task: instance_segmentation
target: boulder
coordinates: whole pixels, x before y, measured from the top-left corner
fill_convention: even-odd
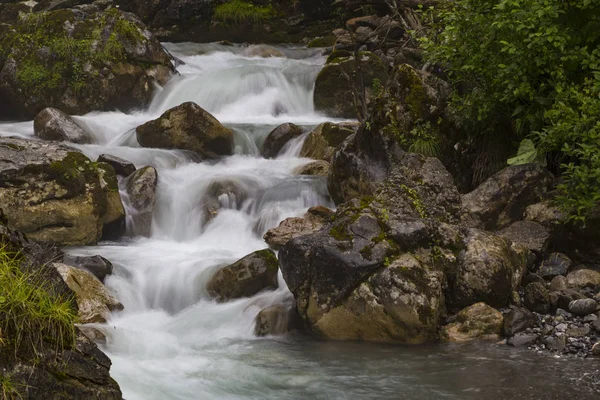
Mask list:
[[[471,192],[462,196],[463,206],[465,210],[464,222],[470,226],[491,230],[504,228],[517,221],[521,220],[527,207],[535,202],[552,188],[554,177],[542,166],[535,164],[525,164],[508,167],[495,174]]]
[[[62,259],[62,263],[70,266],[86,270],[94,275],[98,279],[103,282],[107,275],[111,275],[113,271],[113,266],[111,262],[105,258],[99,255],[91,256],[74,256],[67,254],[65,254]]]
[[[330,164],[325,161],[314,161],[302,166],[294,169],[293,174],[297,175],[318,176],[328,176],[330,169]]]
[[[549,288],[549,292],[559,291],[564,290],[568,288],[567,280],[565,276],[559,275],[553,278],[550,283]]]
[[[330,58],[318,75],[315,83],[314,96],[315,109],[331,117],[350,118],[355,118],[361,106],[356,95],[364,89],[367,105],[375,95],[373,87],[384,85],[388,78],[387,68],[378,56],[370,52],[360,52],[358,64],[354,55]]]
[[[278,266],[278,262],[274,252],[269,249],[265,249],[253,253],[228,266],[222,268],[217,271],[208,282],[207,287],[208,294],[220,302],[228,301],[233,299],[252,296],[261,291],[269,289],[277,289],[278,285],[277,280]]]
[[[103,154],[98,157],[97,162],[105,163],[111,165],[118,176],[127,177],[136,171],[136,168],[133,163],[118,157],[111,155],[107,154]]]
[[[126,185],[126,190],[129,200],[130,210],[133,227],[133,231],[135,235],[149,236],[150,234],[155,202],[156,202],[156,189],[158,182],[158,175],[156,169],[150,166],[146,166],[138,170],[129,176]]]
[[[29,14],[14,23],[11,30],[0,36],[0,59],[6,59],[0,72],[0,98],[6,99],[4,114],[15,119],[32,119],[45,107],[55,107],[69,114],[82,114],[92,111],[117,109],[124,111],[147,106],[150,102],[154,89],[154,83],[165,85],[173,70],[170,57],[163,49],[161,45],[134,15],[121,12],[115,8],[105,11],[91,8],[86,11],[79,9],[64,9],[44,13],[42,18],[38,18],[39,14]]]
[[[295,329],[300,324],[295,305],[276,305],[264,309],[260,311],[256,318],[255,335],[259,336],[282,335]]]
[[[566,275],[570,269],[572,265],[572,261],[565,255],[561,253],[551,253],[547,259],[543,261],[537,274],[546,279],[550,280],[559,275]]]
[[[577,289],[590,288],[594,288],[600,285],[600,272],[596,270],[583,268],[570,272],[567,276],[567,283],[568,287]]]
[[[276,158],[283,147],[292,139],[299,136],[303,133],[303,129],[295,124],[289,123],[285,123],[280,125],[270,132],[266,138],[262,146],[261,153],[265,158]]]
[[[501,312],[481,302],[470,306],[462,310],[458,313],[456,321],[442,328],[441,337],[452,342],[464,342],[477,339],[490,340],[498,341],[503,328],[503,317]]]
[[[117,240],[126,233],[125,210],[120,195],[117,177],[114,169],[111,165],[101,162],[96,164],[99,172],[100,182],[100,186],[104,193],[106,199],[105,210],[102,221],[103,221],[102,240]]]
[[[335,150],[346,138],[355,133],[355,132],[351,125],[345,124],[335,124],[327,122],[319,125],[314,130],[310,132],[305,141],[300,152],[300,156],[324,161],[331,162]]]
[[[178,149],[194,151],[206,159],[214,159],[220,156],[233,155],[233,132],[224,126],[209,113],[193,102],[187,102],[168,110],[158,119],[148,122],[136,128],[137,140],[141,146],[168,149]]]
[[[499,235],[510,240],[516,244],[528,249],[534,253],[537,257],[541,257],[548,249],[550,242],[550,234],[546,228],[542,225],[532,221],[517,221],[499,232]]]
[[[104,323],[109,317],[111,311],[119,311],[123,309],[123,305],[117,300],[95,276],[85,270],[58,263],[53,263],[54,267],[56,268],[67,285],[75,293],[79,310],[78,315],[78,321],[83,324],[88,323]]]
[[[77,150],[58,143],[0,137],[0,186],[0,207],[4,210],[10,226],[23,232],[36,241],[66,245],[83,245],[96,244],[101,237],[108,204],[107,193],[102,187],[101,181],[104,171]]]
[[[504,317],[503,328],[503,332],[506,337],[510,337],[529,328],[535,327],[538,323],[537,317],[530,311],[526,309],[521,307],[511,306],[510,310]]]
[[[544,284],[538,282],[529,283],[525,288],[524,305],[530,310],[542,314],[546,314],[551,308],[549,294]]]
[[[581,316],[585,316],[594,313],[598,308],[598,303],[593,299],[586,298],[588,299],[580,299],[574,300],[570,302],[568,307],[568,311],[576,315]]]
[[[34,120],[34,132],[36,136],[43,140],[64,141],[76,143],[91,143],[91,138],[89,133],[79,125],[68,115],[57,109],[48,107],[44,109],[37,114]]]
[[[268,230],[263,237],[266,243],[273,249],[278,250],[286,243],[293,238],[300,236],[314,233],[320,230],[325,223],[329,222],[335,213],[331,210],[322,206],[317,206],[309,209],[302,218],[294,217],[285,219],[278,227]]]
[[[510,300],[512,291],[519,286],[527,265],[527,251],[513,244],[508,240],[487,232],[474,229],[469,229],[464,242],[465,248],[459,255],[459,265],[455,272],[451,273],[452,277],[450,289],[451,296],[450,307],[463,307],[482,301],[492,306],[500,307],[506,305]]]

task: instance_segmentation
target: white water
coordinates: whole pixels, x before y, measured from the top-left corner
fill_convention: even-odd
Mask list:
[[[554,370],[563,371],[561,361],[543,359],[544,370],[529,356],[491,348],[433,347],[409,348],[321,342],[298,336],[259,339],[253,335],[254,319],[261,309],[273,304],[291,301],[291,296],[280,276],[278,290],[218,305],[206,295],[206,282],[216,269],[266,246],[261,235],[287,217],[301,215],[313,204],[331,206],[324,179],[292,176],[293,169],[311,160],[297,158],[303,138],[292,141],[275,161],[259,158],[258,150],[268,132],[283,121],[311,127],[329,119],[313,111],[312,94],[313,82],[325,58],[310,50],[282,49],[289,58],[245,58],[238,47],[183,44],[170,46],[170,50],[186,63],[178,68],[181,74],[158,92],[148,110],[137,113],[92,113],[76,119],[92,131],[96,144],[77,146],[93,159],[105,152],[130,160],[138,166],[153,165],[159,170],[157,201],[150,238],[135,237],[91,247],[70,250],[76,254],[100,254],[112,261],[117,268],[105,282],[125,306],[124,311],[113,314],[107,324],[98,326],[108,337],[103,349],[113,361],[111,372],[128,400],[177,399],[369,399],[516,398],[523,393],[562,393],[564,380],[556,380]],[[195,101],[236,131],[236,155],[214,163],[196,163],[192,153],[140,148],[135,139],[134,127],[158,116],[167,109],[186,101]],[[218,198],[224,207],[212,221],[205,221],[202,209],[207,188],[216,182],[234,182],[237,194]],[[0,124],[0,135],[33,136],[32,123]],[[538,368],[537,380],[524,378]],[[511,385],[520,389],[511,392]]]

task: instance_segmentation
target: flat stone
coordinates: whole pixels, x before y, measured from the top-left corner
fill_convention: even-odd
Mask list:
[[[578,338],[587,336],[590,332],[590,328],[585,326],[581,327],[576,327],[570,328],[566,330],[566,335],[573,338]]]
[[[559,275],[566,275],[572,265],[572,261],[565,255],[561,253],[552,253],[547,259],[543,261],[539,270],[537,274],[545,279],[550,280]]]
[[[535,334],[525,334],[521,333],[512,337],[507,340],[507,344],[516,347],[526,347],[532,345],[536,343],[539,337]]]

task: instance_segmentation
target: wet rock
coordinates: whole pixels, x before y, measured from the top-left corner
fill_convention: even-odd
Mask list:
[[[590,269],[579,269],[569,273],[567,276],[567,285],[571,288],[581,289],[586,288],[594,288],[600,285],[600,272]]]
[[[82,245],[95,244],[101,237],[107,201],[106,194],[101,187],[101,171],[84,155],[77,150],[58,143],[4,137],[0,140],[0,208],[4,210],[9,226],[19,230],[36,241],[66,245]]]
[[[124,111],[147,106],[151,100],[155,82],[164,85],[172,73],[171,59],[159,42],[134,15],[121,12],[114,8],[106,12],[93,8],[86,9],[67,9],[52,11],[44,14],[42,19],[33,17],[20,18],[12,25],[12,29],[0,35],[0,48],[11,49],[0,71],[0,98],[6,99],[3,112],[15,119],[32,119],[44,108],[53,107],[72,115],[79,115],[92,111],[117,109]]]
[[[98,157],[97,162],[105,163],[111,165],[115,171],[116,174],[123,177],[127,177],[136,171],[134,164],[126,160],[112,155],[107,154],[103,154]]]
[[[526,208],[536,201],[552,187],[553,177],[544,167],[534,164],[524,164],[526,165],[510,166],[495,174],[470,193],[462,196],[463,203],[466,213],[463,221],[470,226],[487,229],[501,229],[513,223],[522,219]]]
[[[568,288],[566,276],[559,275],[555,277],[554,277],[550,283],[549,290],[549,292],[552,292],[565,290]]]
[[[378,56],[370,52],[363,52],[359,53],[360,61],[360,71],[363,71],[361,80],[354,55],[330,58],[318,75],[315,83],[314,96],[315,109],[332,117],[349,118],[356,118],[359,106],[353,92],[353,88],[359,89],[362,80],[365,86],[367,104],[374,95],[373,88],[377,79],[382,84],[386,82],[388,78],[387,68]]]
[[[221,209],[240,209],[247,198],[251,189],[241,183],[234,180],[220,180],[213,182],[208,186],[201,199],[200,204],[203,211],[203,219],[205,223],[210,221],[215,217]]]
[[[550,309],[550,301],[549,294],[544,284],[538,282],[534,282],[526,286],[525,289],[524,305],[530,310],[538,313],[543,314],[547,313]]]
[[[102,240],[117,240],[126,233],[125,210],[121,200],[116,173],[113,167],[108,164],[100,162],[97,165],[100,181],[100,186],[105,196],[105,210],[102,221],[103,221]]]
[[[282,305],[276,305],[264,309],[260,311],[256,318],[255,335],[258,336],[282,335],[296,329],[299,325],[299,319],[295,305],[290,306]]]
[[[255,57],[264,58],[277,57],[282,58],[286,56],[280,51],[273,47],[268,45],[261,44],[259,45],[251,45],[247,47],[243,50],[242,55],[246,57]]]
[[[278,250],[286,243],[293,238],[317,232],[328,222],[332,219],[334,212],[326,207],[320,206],[316,206],[309,209],[301,219],[296,217],[284,219],[278,227],[270,229],[263,237],[266,243],[273,249]]]
[[[194,151],[206,159],[211,159],[233,154],[233,132],[224,126],[209,113],[193,102],[187,102],[168,110],[158,119],[148,122],[136,128],[137,139],[141,146],[168,149],[178,149]]]
[[[561,353],[565,350],[566,344],[566,337],[564,336],[549,336],[545,338],[544,337],[543,344],[545,345],[547,349],[552,351]]]
[[[504,317],[503,329],[504,335],[508,337],[513,336],[518,333],[524,331],[529,328],[536,326],[538,322],[536,316],[530,311],[524,308],[512,306],[510,310]]]
[[[147,166],[138,170],[129,177],[126,184],[126,189],[132,209],[131,217],[133,222],[134,233],[137,235],[149,236],[151,228],[152,220],[156,198],[156,189],[158,182],[158,175],[155,167]]]
[[[335,150],[346,138],[355,133],[355,131],[351,125],[345,124],[335,124],[327,122],[316,127],[307,137],[300,152],[300,156],[324,161],[331,162]]]
[[[598,307],[598,303],[593,299],[586,298],[588,299],[579,299],[571,301],[568,306],[568,310],[572,313],[581,316],[585,316],[594,313]]]
[[[122,310],[123,306],[105,287],[94,275],[82,269],[72,267],[64,264],[54,263],[53,265],[58,271],[69,288],[75,293],[79,309],[78,316],[78,321],[83,324],[88,323],[100,323],[105,322],[109,316],[111,311]]]
[[[62,259],[62,263],[70,266],[87,270],[102,282],[104,282],[105,277],[112,274],[113,270],[113,266],[111,262],[105,258],[99,255],[91,256],[74,256],[65,254]]]
[[[296,168],[292,173],[296,175],[321,176],[325,176],[329,175],[330,165],[327,161],[315,161],[300,167]]]
[[[217,271],[210,280],[207,285],[207,290],[210,296],[221,302],[243,297],[250,297],[263,290],[278,288],[277,278],[278,266],[277,258],[272,250],[264,249],[253,253],[228,266],[222,268]]]
[[[523,333],[519,333],[512,337],[507,340],[507,344],[516,347],[527,347],[535,344],[538,340],[538,335],[534,334]]]
[[[537,255],[538,257],[545,253],[549,245],[550,234],[546,228],[540,224],[530,221],[517,221],[499,232],[499,235],[508,239],[519,245],[528,249]]]
[[[572,301],[580,299],[585,299],[586,297],[577,291],[572,289],[560,290],[562,291],[551,292],[549,295],[550,301],[552,308],[561,308],[567,310],[569,307],[569,305]]]
[[[60,141],[64,141],[82,144],[87,143],[91,143],[91,137],[89,133],[79,125],[71,117],[59,110],[54,108],[45,108],[37,114],[34,120],[34,132],[36,136],[43,140]]]
[[[565,254],[559,253],[552,253],[547,259],[543,261],[539,270],[537,274],[548,280],[550,280],[559,275],[567,275],[568,272],[572,265],[572,261]]]
[[[276,158],[283,147],[292,139],[303,134],[303,129],[295,124],[289,123],[285,123],[280,125],[270,132],[262,146],[261,153],[265,158]]]
[[[500,312],[484,303],[477,303],[460,311],[455,322],[443,327],[441,336],[447,340],[453,342],[463,342],[476,339],[491,340],[498,340],[503,328],[503,317]]]
[[[549,201],[537,202],[526,207],[524,214],[525,220],[537,222],[550,230],[554,230],[557,226],[563,225],[566,220],[565,214],[557,207]]]

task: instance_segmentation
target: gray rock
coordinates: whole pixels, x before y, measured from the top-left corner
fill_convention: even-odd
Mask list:
[[[555,326],[555,330],[559,332],[564,332],[568,329],[568,325],[565,323],[560,323]]]
[[[504,316],[504,320],[503,331],[505,336],[510,337],[529,328],[536,326],[538,322],[536,316],[530,311],[526,309],[521,307],[517,307],[513,306],[508,313]]]
[[[330,164],[326,161],[318,160],[297,168],[293,172],[293,174],[298,175],[321,176],[328,176],[330,169]]]
[[[566,290],[568,288],[566,276],[559,275],[555,277],[554,277],[550,283],[549,290],[551,292]]]
[[[137,235],[149,236],[150,234],[152,219],[156,197],[156,189],[158,182],[158,174],[154,167],[148,166],[140,169],[129,176],[126,184],[126,188],[130,204],[132,208],[131,217],[133,221],[133,233]]]
[[[598,306],[595,300],[587,298],[588,299],[582,299],[574,300],[569,303],[568,310],[572,313],[581,316],[585,316],[589,314],[593,313],[597,310]]]
[[[269,133],[262,146],[261,154],[266,158],[276,158],[279,153],[286,143],[292,139],[301,135],[303,132],[302,128],[292,123],[285,123],[275,128],[274,130]]]
[[[568,337],[575,338],[581,338],[587,336],[590,332],[590,328],[586,326],[582,326],[584,327],[574,327],[568,328],[565,332]]]
[[[572,289],[568,289],[566,290],[551,292],[549,296],[552,308],[560,308],[568,310],[569,309],[569,305],[573,300],[584,299],[587,297],[577,291]]]
[[[65,253],[61,262],[67,265],[79,268],[84,269],[90,272],[103,283],[105,278],[105,277],[113,273],[113,266],[111,262],[105,258],[99,255],[91,256],[73,256]]]
[[[530,274],[525,275],[522,281],[521,286],[525,287],[531,283],[537,282],[542,284],[542,285],[546,286],[546,281],[541,277],[537,274],[533,273],[528,273]]]
[[[109,154],[103,154],[98,157],[97,162],[102,162],[106,163],[110,165],[114,168],[116,174],[123,177],[127,177],[136,171],[134,164],[126,160]]]
[[[89,133],[79,125],[68,115],[57,109],[48,107],[44,109],[37,114],[34,120],[34,132],[36,136],[43,140],[60,141],[64,141],[82,144],[91,143],[91,137]]]
[[[550,303],[549,294],[544,284],[537,282],[528,284],[525,288],[525,292],[524,301],[525,306],[532,311],[542,314],[547,313],[550,309]]]
[[[539,270],[537,274],[545,279],[550,280],[557,276],[562,275],[567,275],[568,272],[572,265],[571,259],[564,254],[560,253],[552,253],[547,259],[543,261]]]
[[[517,221],[499,232],[499,235],[508,239],[519,245],[523,246],[538,255],[538,256],[544,253],[548,248],[550,240],[550,232],[542,225],[532,221]]]
[[[600,285],[600,272],[592,269],[587,269],[580,269],[570,272],[567,276],[567,283],[570,288],[582,289],[585,288],[594,288]]]
[[[555,336],[549,336],[551,337],[546,337],[543,341],[543,343],[546,347],[549,350],[561,353],[565,348],[566,346],[566,341],[564,336],[559,337]]]
[[[320,230],[324,225],[332,219],[334,212],[326,207],[319,206],[309,208],[302,218],[293,217],[288,218],[281,222],[279,226],[271,229],[265,233],[264,238],[265,242],[272,248],[277,250],[290,240],[296,237],[314,233]]]
[[[256,318],[255,332],[255,336],[282,335],[295,329],[300,326],[298,314],[295,305],[277,305],[266,308],[260,311]]]
[[[512,337],[507,340],[507,344],[516,347],[525,347],[530,346],[534,344],[538,341],[538,335],[534,334],[519,333]]]

